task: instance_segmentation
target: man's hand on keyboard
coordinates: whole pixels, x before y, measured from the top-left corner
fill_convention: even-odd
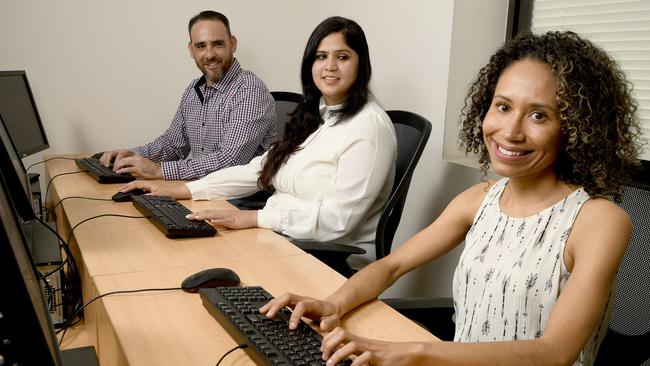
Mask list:
[[[114,171],[121,174],[128,173],[143,179],[163,179],[162,169],[160,163],[156,163],[140,155],[134,155],[115,160],[113,168]]]
[[[188,215],[187,218],[191,220],[207,220],[210,225],[224,227],[230,229],[242,229],[258,227],[257,214],[257,210],[207,210],[205,211],[201,211]]]
[[[163,196],[169,196],[176,199],[191,199],[191,194],[184,181],[156,181],[136,180],[127,184],[119,189],[120,192],[127,192],[136,189],[142,189],[148,191],[150,195]]]
[[[108,151],[103,153],[99,160],[102,165],[109,167],[116,162],[125,157],[133,155],[133,153],[127,150],[121,149],[116,150]]]
[[[302,316],[313,320],[319,323],[321,331],[330,331],[339,325],[340,319],[339,313],[334,303],[323,300],[319,300],[309,297],[301,296],[290,293],[286,293],[273,299],[260,308],[260,312],[269,318],[273,318],[279,311],[285,307],[293,308],[293,311],[289,323],[289,329],[296,329]]]

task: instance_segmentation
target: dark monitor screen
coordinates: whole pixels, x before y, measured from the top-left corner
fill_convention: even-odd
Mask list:
[[[11,197],[11,201],[23,220],[25,221],[33,219],[35,217],[30,197],[31,196],[28,176],[27,176],[25,168],[9,136],[8,129],[5,127],[4,118],[0,115],[0,140],[3,144],[0,148],[0,168],[6,183],[12,193]]]
[[[56,340],[50,317],[37,273],[27,248],[27,244],[20,228],[18,218],[11,205],[3,169],[0,181],[0,275],[2,281],[2,293],[0,297],[0,337],[3,341],[0,345],[0,359],[7,365],[61,365],[61,355]]]
[[[4,120],[10,135],[15,145],[18,152],[19,156],[24,157],[46,149],[50,146],[49,145],[26,74],[24,71],[0,71],[0,115]]]

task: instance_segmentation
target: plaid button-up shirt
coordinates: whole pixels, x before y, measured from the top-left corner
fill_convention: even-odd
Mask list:
[[[137,147],[130,150],[156,162],[161,162],[164,180],[184,179],[189,180],[201,178],[209,173],[226,167],[247,164],[252,158],[261,154],[276,140],[276,128],[277,120],[273,98],[262,81],[251,72],[241,68],[236,58],[220,82],[208,87],[203,76],[192,81],[183,94],[181,102],[170,126],[166,132],[148,144]]]

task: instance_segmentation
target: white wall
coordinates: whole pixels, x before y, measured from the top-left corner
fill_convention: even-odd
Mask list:
[[[353,18],[363,27],[369,41],[373,72],[372,90],[386,109],[403,109],[416,112],[430,120],[433,125],[431,137],[416,171],[395,243],[401,243],[428,224],[439,214],[453,196],[479,179],[478,171],[446,163],[442,159],[443,135],[447,104],[447,87],[456,74],[449,75],[451,50],[464,45],[452,45],[452,29],[463,32],[497,34],[505,25],[490,17],[476,18],[476,23],[459,30],[453,26],[454,8],[472,3],[466,0],[407,0],[398,2],[387,0],[331,0],[327,2],[289,0],[191,1],[116,0],[109,2],[81,0],[41,1],[33,0],[10,0],[0,3],[0,70],[26,69],[51,145],[45,153],[95,152],[111,148],[134,146],[155,137],[168,126],[183,91],[191,79],[197,76],[197,70],[187,51],[187,20],[202,9],[222,10],[230,19],[232,31],[239,39],[236,55],[244,67],[253,71],[265,81],[270,90],[300,91],[299,76],[300,59],[309,34],[320,21],[333,14]],[[409,275],[388,292],[391,296],[417,294],[450,295],[451,275],[459,253],[455,253]],[[490,0],[490,4],[505,8],[506,0]],[[42,158],[40,154],[25,160],[30,164]]]

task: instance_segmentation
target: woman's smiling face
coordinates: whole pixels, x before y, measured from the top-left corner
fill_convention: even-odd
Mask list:
[[[317,48],[316,57],[312,66],[312,75],[314,83],[321,93],[327,105],[335,105],[343,103],[351,87],[357,79],[358,65],[359,61],[358,54],[350,47],[347,44],[342,33],[332,33],[323,38]]]
[[[482,124],[484,141],[489,153],[493,169],[499,174],[506,177],[537,176],[548,174],[555,174],[555,165],[560,149],[562,134],[559,114],[556,102],[556,80],[547,64],[531,59],[523,59],[513,63],[504,70],[498,80],[492,102]]]

